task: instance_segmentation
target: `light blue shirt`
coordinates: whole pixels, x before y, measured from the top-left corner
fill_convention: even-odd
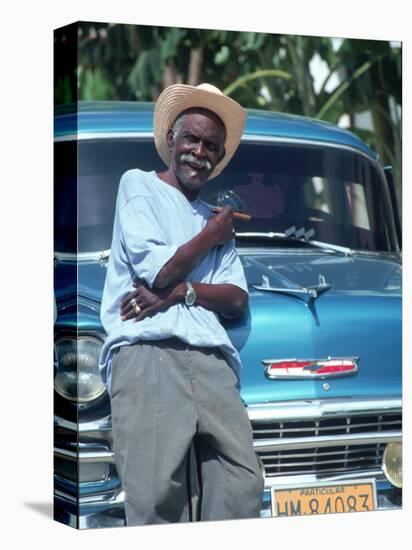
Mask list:
[[[108,337],[103,346],[100,358],[100,369],[103,380],[110,389],[111,373],[111,362],[114,352],[119,346],[128,345],[144,340],[158,340],[174,337],[194,346],[219,347],[239,378],[240,358],[221,323],[217,314],[198,305],[188,306],[178,303],[161,312],[138,322],[132,320],[122,321],[120,315],[120,304],[123,298],[134,289],[132,283],[135,278],[143,279],[151,288],[158,273],[181,245],[189,241],[203,229],[211,213],[211,208],[199,198],[190,203],[181,192],[158,178],[155,171],[147,172],[136,169],[125,172],[121,179],[118,192],[110,258],[108,264],[101,309],[101,320]],[[233,284],[248,292],[244,271],[235,249],[234,239],[224,245],[211,248],[185,279],[190,281],[212,284]]]

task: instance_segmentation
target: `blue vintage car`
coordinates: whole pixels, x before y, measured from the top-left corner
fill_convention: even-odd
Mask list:
[[[242,358],[241,395],[253,426],[255,447],[266,483],[261,516],[278,516],[396,508],[401,506],[402,479],[401,232],[390,170],[386,175],[375,154],[358,137],[331,124],[307,118],[250,110],[241,146],[225,171],[202,189],[202,198],[212,205],[232,204],[236,210],[251,214],[251,222],[236,221],[236,244],[249,283],[250,305],[247,317],[222,321]],[[80,528],[124,525],[123,497],[112,449],[110,401],[98,373],[99,353],[105,337],[99,314],[109,252],[119,177],[129,168],[164,169],[152,142],[153,105],[149,103],[109,102],[79,104],[77,113],[63,107],[55,116],[55,296],[58,310],[55,325],[55,519]]]

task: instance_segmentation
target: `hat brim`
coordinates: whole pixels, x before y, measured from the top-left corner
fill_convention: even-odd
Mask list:
[[[167,132],[172,126],[179,114],[188,109],[195,107],[205,108],[217,114],[222,120],[226,128],[225,156],[216,166],[210,175],[209,180],[219,175],[229,162],[238,147],[246,122],[246,112],[238,103],[227,96],[189,85],[176,84],[168,87],[162,92],[156,103],[154,114],[154,137],[157,150],[160,156],[168,167],[172,156],[167,143]]]

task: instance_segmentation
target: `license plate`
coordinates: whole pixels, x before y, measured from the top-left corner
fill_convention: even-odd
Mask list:
[[[321,482],[299,486],[284,486],[271,488],[271,503],[273,516],[302,516],[335,513],[372,511],[377,509],[375,480],[365,480],[357,483],[350,482],[338,483]]]

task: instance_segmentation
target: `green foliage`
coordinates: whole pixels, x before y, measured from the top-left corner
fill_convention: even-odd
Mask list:
[[[261,79],[269,77],[273,77],[285,79],[289,79],[293,77],[288,73],[278,70],[274,69],[272,70],[261,70],[243,75],[233,82],[227,87],[222,91],[227,95],[232,95],[237,88],[241,86],[245,86],[249,83],[256,79]]]
[[[83,91],[83,96],[85,100],[105,100],[106,98],[114,95],[115,89],[108,76],[103,70],[97,67],[93,69],[85,68],[79,75],[79,79],[82,83]]]
[[[230,53],[230,51],[227,45],[222,45],[222,46],[219,51],[215,54],[214,59],[215,66],[216,65],[222,65],[228,62]]]
[[[160,56],[162,61],[166,62],[170,59],[176,57],[178,53],[179,45],[185,36],[185,31],[181,29],[177,28],[170,28],[166,35],[164,39],[160,44]]]
[[[141,54],[140,54],[131,70],[127,80],[130,87],[134,91],[136,98],[142,100],[151,96],[151,88],[154,83],[158,84],[158,69],[161,55],[157,49],[144,50]]]
[[[56,106],[58,104],[67,104],[76,101],[76,97],[73,97],[71,81],[69,76],[66,76],[59,79],[56,83],[54,93]]]

